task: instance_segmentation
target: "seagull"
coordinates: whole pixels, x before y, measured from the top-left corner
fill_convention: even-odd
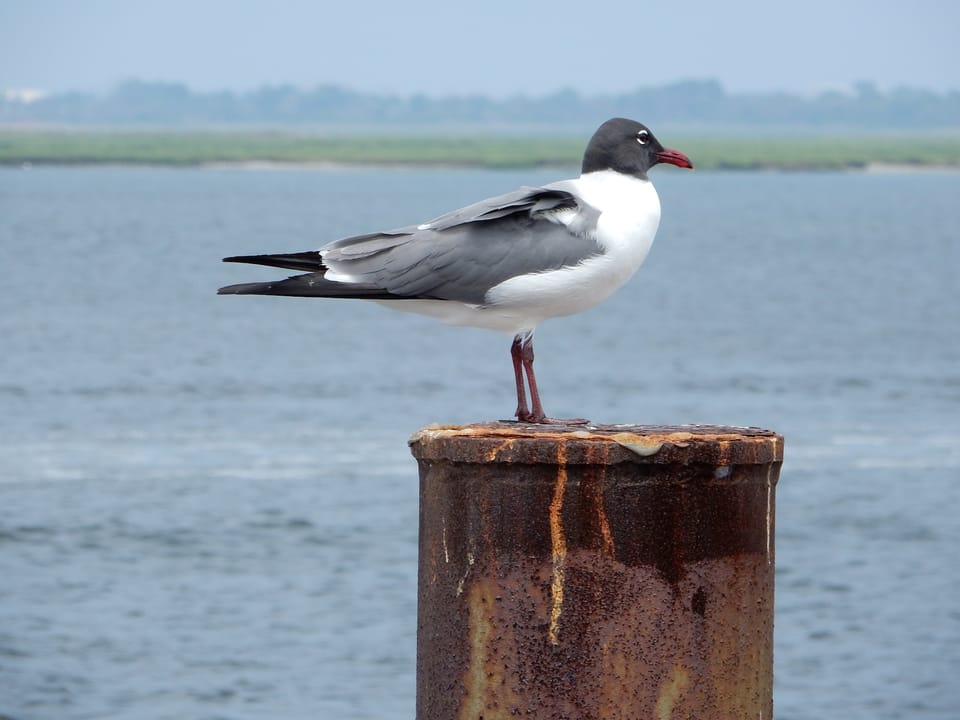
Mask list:
[[[647,174],[658,162],[693,169],[690,159],[680,151],[663,147],[646,126],[631,119],[613,118],[603,123],[590,139],[583,157],[580,176],[536,187],[525,187],[454,210],[422,224],[343,238],[307,252],[226,257],[223,262],[257,264],[301,272],[280,281],[238,284],[220,288],[218,294],[263,295],[367,299],[397,309],[427,315],[452,325],[484,328],[513,334],[511,353],[517,395],[516,419],[525,423],[550,424],[586,423],[579,419],[556,420],[545,415],[534,373],[533,331],[543,320],[580,313],[605,299],[628,280],[646,259],[658,228],[661,212],[659,197]]]

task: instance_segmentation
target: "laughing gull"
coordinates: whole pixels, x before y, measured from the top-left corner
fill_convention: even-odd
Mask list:
[[[659,224],[661,202],[646,172],[659,162],[692,169],[692,162],[680,151],[664,148],[647,127],[631,119],[615,118],[603,123],[591,138],[585,152],[580,177],[536,187],[526,187],[452,211],[423,224],[344,238],[308,252],[227,257],[223,261],[266,265],[304,272],[280,281],[232,285],[220,289],[218,293],[368,299],[399,309],[435,317],[449,324],[493,329],[514,335],[511,352],[516,384],[518,421],[533,423],[561,423],[545,416],[534,374],[533,332],[546,319],[579,313],[604,300],[631,277],[647,256]],[[530,392],[529,407],[524,384],[524,372]]]

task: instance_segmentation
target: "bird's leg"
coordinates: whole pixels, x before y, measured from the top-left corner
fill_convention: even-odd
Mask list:
[[[520,357],[522,365],[525,372],[530,389],[532,407],[526,418],[518,416],[520,420],[535,423],[541,423],[546,420],[537,385],[533,368],[534,356],[532,332],[522,337]]]
[[[520,340],[520,360],[530,388],[531,404],[530,411],[521,415],[518,411],[518,419],[523,422],[542,424],[554,424],[559,425],[576,424],[587,424],[587,420],[579,418],[556,419],[547,417],[543,409],[536,381],[533,365],[534,360],[533,337],[532,332],[515,338],[514,347]],[[518,388],[522,388],[522,384],[518,384]],[[526,410],[524,401],[524,410]]]
[[[525,387],[523,376],[522,363],[522,345],[523,339],[521,335],[516,335],[511,346],[511,355],[515,376],[518,405],[515,414],[520,421],[528,421],[530,417],[530,412],[527,406]]]

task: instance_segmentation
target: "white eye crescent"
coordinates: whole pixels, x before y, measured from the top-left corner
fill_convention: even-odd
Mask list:
[[[649,132],[645,130],[642,130],[637,133],[637,140],[641,145],[645,145],[649,142],[650,138]]]

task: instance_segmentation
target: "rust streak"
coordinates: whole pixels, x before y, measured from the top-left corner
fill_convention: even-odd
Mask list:
[[[466,580],[475,561],[475,557],[473,552],[467,551],[467,566],[464,571],[457,584],[455,594],[458,598],[462,594]]]
[[[656,705],[656,714],[657,720],[671,720],[675,708],[684,695],[689,683],[689,673],[683,665],[675,664],[671,675],[665,683],[661,685]]]
[[[460,717],[465,720],[483,717],[484,710],[490,691],[490,684],[496,679],[490,677],[486,667],[486,662],[489,652],[489,645],[492,628],[488,612],[488,606],[491,600],[489,591],[484,584],[478,582],[471,586],[469,593],[469,665],[464,677],[466,696],[461,706]]]
[[[601,472],[598,476],[594,476],[592,483],[591,500],[595,507],[598,528],[602,542],[602,551],[607,557],[615,557],[615,544],[606,510],[604,491],[604,482],[605,474]]]
[[[722,465],[726,465],[730,464],[731,452],[731,442],[727,439],[718,439],[717,443],[719,450],[719,460],[718,464]]]
[[[445,517],[442,517],[442,544],[444,555],[445,561],[448,565],[450,561],[448,546],[447,541],[447,530],[446,526]]]
[[[615,546],[607,515],[601,498],[600,504],[598,508],[598,512],[600,529],[603,542],[603,551],[608,557],[615,557]]]
[[[609,557],[615,557],[615,544],[606,510],[605,493],[606,472],[605,469],[590,474],[591,480],[589,484],[589,495],[595,507],[598,526],[602,542],[602,552]],[[594,454],[594,462],[607,464],[609,460],[609,446],[605,445],[600,451]]]
[[[766,530],[766,561],[769,566],[773,563],[772,546],[773,502],[773,481],[774,465],[770,464],[768,468],[766,480],[766,516],[765,520]]]
[[[567,550],[562,521],[562,511],[567,479],[566,454],[566,442],[558,442],[557,447],[557,474],[553,498],[549,510],[549,520],[552,552],[551,609],[548,636],[550,644],[558,645],[559,619],[561,614],[564,595],[565,563]]]
[[[487,456],[487,462],[496,462],[501,452],[514,446],[514,439],[506,439],[491,449]]]

